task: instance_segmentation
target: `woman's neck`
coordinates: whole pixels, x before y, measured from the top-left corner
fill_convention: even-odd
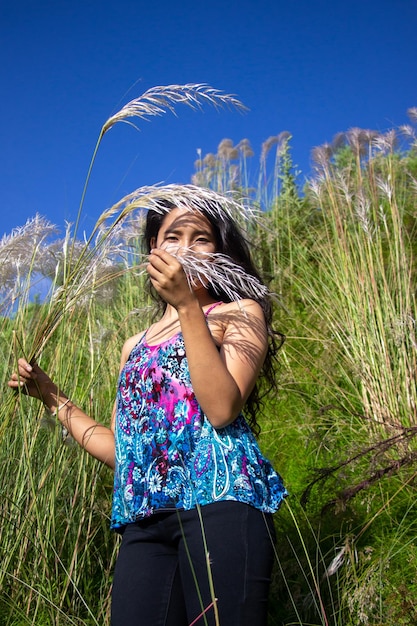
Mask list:
[[[213,298],[207,290],[203,289],[195,292],[198,302],[201,308],[211,305],[218,301],[217,299]],[[163,315],[161,319],[168,321],[172,321],[178,318],[178,313],[176,309],[171,304],[167,304],[166,308]]]
[[[172,305],[168,304],[161,318],[150,327],[147,332],[147,340],[150,345],[158,344],[170,338],[181,330],[178,314],[177,310]],[[203,310],[219,301],[211,297],[206,291],[208,297],[198,298],[198,302]]]

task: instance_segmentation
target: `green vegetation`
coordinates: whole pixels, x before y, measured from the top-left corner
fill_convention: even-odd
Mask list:
[[[314,149],[315,171],[302,190],[291,159],[291,136],[285,132],[264,142],[256,176],[250,175],[254,153],[247,138],[235,146],[229,139],[220,143],[218,153],[199,157],[193,182],[218,192],[233,189],[243,197],[249,196],[263,211],[262,219],[248,225],[255,256],[279,299],[275,327],[287,335],[276,369],[280,382],[279,397],[268,397],[262,422],[261,447],[281,473],[291,494],[276,517],[276,563],[270,605],[270,625],[411,626],[417,622],[417,515],[415,499],[417,468],[417,359],[416,312],[417,141],[412,125],[383,134],[357,129],[338,135],[332,144]],[[144,196],[136,195],[101,217],[88,244],[80,242],[70,230],[59,240],[54,227],[38,216],[0,242],[1,352],[0,380],[4,391],[0,411],[0,472],[2,491],[0,510],[0,626],[99,625],[108,624],[111,578],[119,538],[109,531],[112,473],[81,451],[43,411],[39,403],[5,390],[8,377],[19,354],[34,356],[71,397],[101,423],[109,422],[117,378],[119,353],[125,338],[148,325],[153,313],[140,260],[140,210],[153,194],[152,188]],[[47,295],[32,297],[46,284]],[[267,161],[273,147],[275,152],[271,167]],[[415,123],[417,110],[408,112]]]

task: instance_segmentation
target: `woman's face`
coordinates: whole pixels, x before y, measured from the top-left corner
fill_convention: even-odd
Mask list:
[[[191,252],[195,255],[199,253],[212,253],[216,252],[216,242],[212,226],[209,221],[202,213],[181,208],[173,208],[165,217],[158,232],[157,237],[151,240],[151,248],[161,248],[172,254],[179,255]]]

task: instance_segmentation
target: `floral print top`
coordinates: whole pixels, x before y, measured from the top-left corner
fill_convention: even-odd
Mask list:
[[[116,431],[116,460],[111,527],[116,529],[161,510],[189,509],[222,500],[234,500],[249,504],[265,512],[275,512],[286,494],[281,478],[261,453],[256,440],[242,414],[233,423],[221,429],[215,429],[201,410],[192,388],[182,334],[178,334],[158,345],[148,345],[144,334],[133,349],[120,375],[117,394]]]

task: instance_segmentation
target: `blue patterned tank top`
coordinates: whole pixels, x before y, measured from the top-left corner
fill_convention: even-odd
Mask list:
[[[242,414],[233,423],[221,429],[215,429],[201,410],[192,388],[182,333],[178,334],[158,345],[148,345],[144,334],[133,349],[120,375],[118,382],[115,437],[116,445],[116,459],[111,527],[116,529],[161,510],[188,509],[223,500],[232,500],[246,503],[265,512],[275,512],[287,493],[280,477],[261,453],[256,440]]]

